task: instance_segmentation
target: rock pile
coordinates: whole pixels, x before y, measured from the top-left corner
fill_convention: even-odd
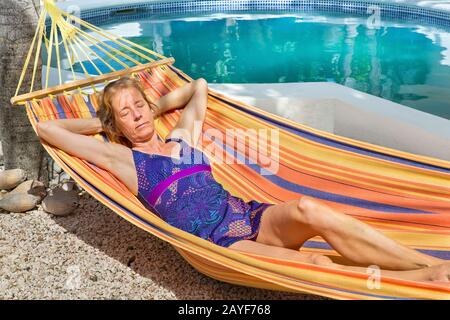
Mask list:
[[[7,212],[16,212],[20,213],[30,211],[41,205],[44,211],[57,216],[64,216],[73,212],[78,205],[79,195],[82,190],[70,177],[70,176],[54,163],[50,181],[48,187],[38,180],[27,180],[27,173],[21,169],[16,169],[4,170],[0,166],[0,208]]]

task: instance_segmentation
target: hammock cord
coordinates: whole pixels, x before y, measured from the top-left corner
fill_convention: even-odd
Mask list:
[[[33,92],[36,81],[38,65],[43,41],[46,49],[46,69],[42,80],[44,89],[50,86],[51,69],[56,69],[58,83],[63,85],[65,72],[70,72],[72,80],[83,79],[79,74],[84,74],[84,78],[92,77],[92,67],[98,75],[104,75],[105,69],[111,72],[128,68],[146,63],[167,58],[151,50],[110,32],[105,31],[77,17],[58,8],[53,0],[44,0],[33,39],[25,61],[15,93],[15,98],[19,93],[30,63],[34,54],[34,63],[29,93]],[[50,17],[51,24],[47,31],[46,17]],[[90,85],[94,93],[98,91],[95,85]],[[80,93],[87,94],[81,88],[77,88]],[[81,70],[77,72],[74,66],[78,66]],[[65,96],[71,93],[64,91]],[[62,61],[68,62],[63,64]]]

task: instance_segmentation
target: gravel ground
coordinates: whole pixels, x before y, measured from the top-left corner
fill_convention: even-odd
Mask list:
[[[123,219],[84,192],[80,199],[80,205],[73,214],[65,217],[55,217],[44,212],[41,208],[27,213],[0,213],[0,299],[284,299],[323,299],[316,296],[271,291],[232,285],[214,280],[201,274],[194,269],[168,244],[134,226]]]

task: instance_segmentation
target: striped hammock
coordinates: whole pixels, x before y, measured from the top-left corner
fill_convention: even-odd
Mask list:
[[[331,207],[361,220],[394,239],[419,251],[445,259],[450,259],[450,162],[391,149],[335,135],[302,125],[230,98],[210,89],[208,95],[208,106],[203,131],[214,129],[225,136],[230,127],[244,135],[247,129],[262,130],[278,130],[278,171],[273,175],[260,174],[264,165],[253,158],[251,148],[242,148],[226,138],[219,147],[229,156],[240,161],[218,165],[213,162],[213,175],[227,190],[247,201],[252,199],[263,202],[278,203],[308,195],[317,198]],[[371,275],[239,252],[222,247],[170,226],[150,211],[112,174],[84,160],[72,156],[58,149],[43,145],[51,157],[78,183],[91,195],[122,217],[138,227],[168,242],[197,270],[215,279],[234,284],[285,291],[309,293],[339,299],[450,299],[450,286],[382,277],[379,286],[370,285]],[[34,50],[40,53],[40,42],[45,43],[50,63],[51,52],[64,48],[67,59],[72,59],[70,67],[74,76],[74,82],[48,88],[33,90],[33,83],[29,93],[18,95],[23,78],[19,81],[17,93],[11,102],[25,105],[29,119],[34,128],[39,121],[61,118],[94,118],[99,105],[96,85],[105,83],[125,74],[131,75],[141,82],[153,101],[193,80],[173,65],[174,61],[122,38],[105,32],[90,24],[60,10],[50,1],[46,1],[37,30],[24,67],[26,71]],[[325,254],[342,263],[347,262],[319,237],[309,240],[301,251]],[[156,123],[157,134],[163,138],[172,130],[181,112],[176,110],[159,118]],[[110,72],[94,77],[87,74],[87,65],[96,66],[101,63],[112,66]],[[86,70],[86,79],[77,80],[74,65]],[[120,51],[121,63],[127,56],[134,66],[127,65],[117,69],[119,53],[114,50]],[[45,18],[47,14],[51,17],[50,38],[45,29]],[[89,55],[80,56],[80,48],[91,50]],[[101,133],[93,137],[107,141],[108,137]],[[210,142],[202,141],[199,149],[206,149]],[[142,65],[141,54],[150,62]],[[93,31],[89,35],[83,28]],[[75,20],[81,27],[73,26]],[[95,40],[93,34],[100,35]]]

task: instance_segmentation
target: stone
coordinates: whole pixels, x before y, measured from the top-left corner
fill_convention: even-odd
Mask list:
[[[62,168],[55,162],[53,162],[53,171],[57,174],[59,174],[63,172]]]
[[[17,186],[25,180],[27,175],[25,171],[21,169],[12,169],[8,170],[5,170],[0,172],[0,189],[4,189],[9,190],[16,187]]]
[[[78,183],[75,183],[75,188],[79,193],[79,194],[83,195],[87,193],[86,192]]]
[[[71,178],[69,174],[65,172],[62,172],[59,176],[59,180],[62,182],[66,182],[71,180]]]
[[[128,266],[130,267],[136,260],[136,256],[134,255],[132,255],[132,256],[128,258],[127,265]]]
[[[75,181],[66,181],[62,183],[61,188],[66,191],[70,191],[74,189]]]
[[[27,180],[21,183],[17,186],[11,191],[10,190],[10,194],[21,193],[28,193],[28,192],[31,188],[34,180]]]
[[[25,212],[34,209],[37,205],[41,199],[37,196],[31,194],[25,193],[17,193],[13,194],[9,193],[9,194],[4,195],[0,202],[0,208],[10,212]]]
[[[46,189],[45,185],[41,181],[35,180],[26,180],[20,184],[14,189],[10,192],[10,194],[21,193],[26,193],[31,194],[37,196],[39,196],[41,200],[46,196]]]
[[[47,195],[42,202],[42,206],[43,210],[54,215],[59,216],[65,216],[71,214],[78,206],[78,194],[75,190],[66,191],[58,186],[57,188],[53,189],[51,194]]]

